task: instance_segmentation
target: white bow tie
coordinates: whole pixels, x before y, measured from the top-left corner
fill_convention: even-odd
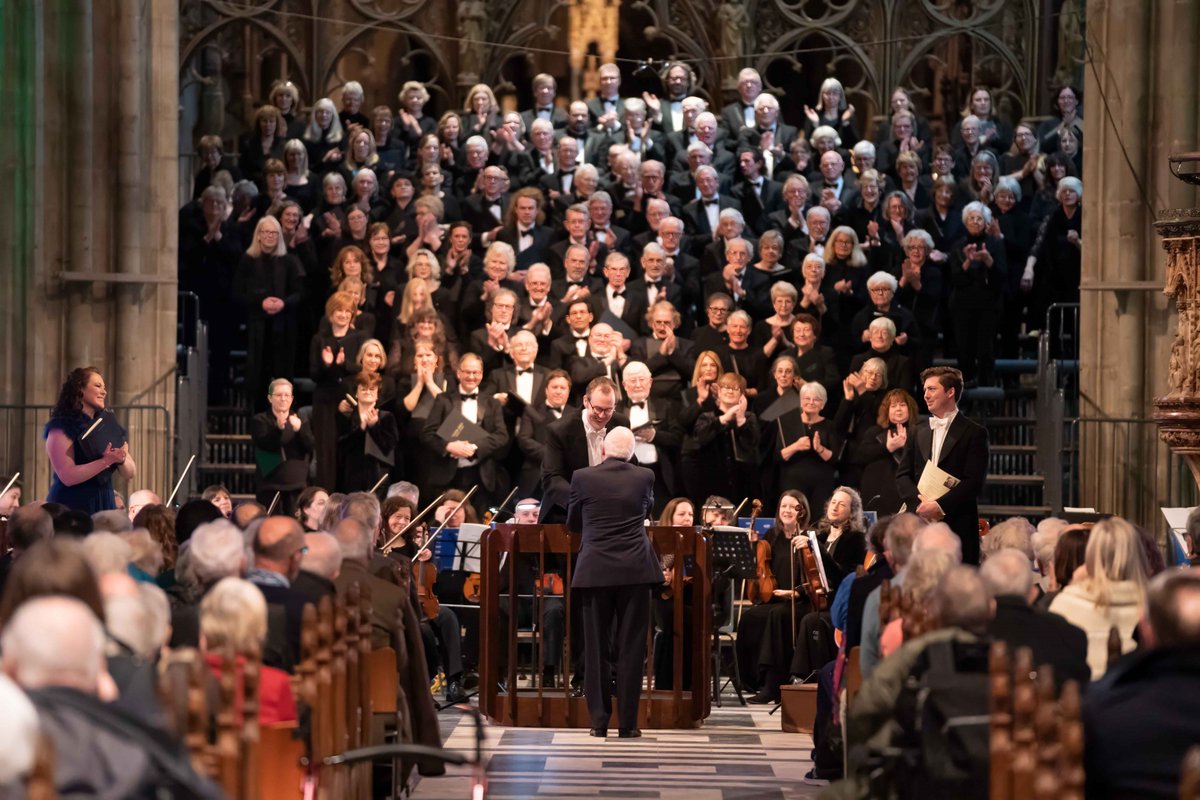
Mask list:
[[[931,430],[947,429],[950,422],[951,421],[949,417],[940,418],[930,417],[929,420]]]

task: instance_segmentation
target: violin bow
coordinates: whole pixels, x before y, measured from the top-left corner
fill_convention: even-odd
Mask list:
[[[415,516],[410,521],[400,532],[396,534],[383,545],[380,549],[386,554],[391,550],[395,542],[407,534],[410,529],[414,526],[437,504],[443,499],[445,492],[443,492]]]
[[[280,500],[281,496],[281,491],[276,491],[271,503],[267,510],[266,516],[271,516]]]
[[[171,506],[174,499],[182,484],[189,472],[196,458],[196,454],[193,453],[173,489],[166,503],[167,508]]]
[[[21,475],[20,471],[14,472],[14,474],[4,486],[3,490],[0,490],[0,497],[7,493],[17,481]]]
[[[497,518],[504,509],[505,506],[512,500],[519,488],[519,485],[513,487],[509,494],[505,497],[501,504],[493,510],[493,514],[492,521],[498,521]]]
[[[425,543],[418,550],[414,557],[414,561],[425,550],[429,549],[435,539],[447,526],[449,522],[454,516],[467,502],[480,486],[476,483],[467,493],[464,497],[452,511],[446,515],[443,521],[432,535],[426,539]]]
[[[380,487],[388,477],[388,474],[385,472],[368,492],[373,495],[377,492]]]

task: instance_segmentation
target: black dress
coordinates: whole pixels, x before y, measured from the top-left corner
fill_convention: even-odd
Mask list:
[[[832,420],[825,418],[814,424],[805,423],[798,412],[790,412],[777,419],[774,431],[769,434],[773,437],[772,458],[779,470],[778,492],[795,489],[801,491],[808,501],[811,509],[822,509],[836,486],[836,457],[840,447],[835,425]],[[824,460],[814,449],[795,453],[786,461],[780,453],[785,445],[789,444],[804,436],[819,436],[822,447],[830,449],[834,454],[829,461]]]
[[[821,288],[822,293],[826,296],[828,312],[822,322],[822,341],[830,345],[834,352],[839,371],[845,372],[851,357],[858,349],[852,338],[851,323],[855,316],[868,302],[866,267],[854,267],[843,261],[834,260],[828,262]],[[843,280],[850,280],[852,290],[848,293],[836,292],[833,286]]]
[[[756,493],[758,482],[757,470],[753,467],[757,463],[760,437],[759,422],[753,412],[747,411],[745,423],[739,427],[735,420],[727,425],[720,421],[721,414],[711,392],[709,398],[699,406],[685,407],[683,420],[691,423],[682,448],[682,469],[687,495],[698,503],[715,494],[729,498],[743,498]]]
[[[60,503],[70,509],[90,514],[116,508],[112,476],[117,469],[117,465],[111,465],[86,481],[67,487],[52,470],[52,483],[45,501]],[[48,436],[51,431],[60,430],[71,442],[73,457],[77,465],[91,463],[105,450],[98,440],[94,442],[82,438],[95,422],[95,418],[90,418],[81,412],[76,412],[69,415],[52,417],[45,426],[44,435]],[[127,440],[127,433],[110,411],[101,411],[107,439],[117,446]]]
[[[284,256],[243,257],[235,273],[234,296],[247,310],[247,353],[246,382],[247,404],[251,413],[263,410],[267,404],[267,387],[272,379],[294,377],[296,341],[299,324],[304,275],[298,259],[289,254]],[[268,296],[283,299],[284,309],[272,315],[263,310],[262,303]]]
[[[966,236],[953,245],[950,254],[951,293],[950,298],[959,365],[965,381],[991,385],[995,359],[995,342],[998,320],[1002,312],[1007,270],[1005,245],[1002,240],[989,236],[985,233],[978,236]],[[979,261],[967,263],[963,252],[964,248],[972,244],[979,248],[985,247],[994,260],[991,268]]]
[[[862,476],[858,485],[866,509],[877,511],[880,515],[895,514],[902,503],[896,486],[895,473],[901,457],[902,449],[892,452],[887,451],[887,429],[873,424],[856,443],[847,449],[846,472]],[[911,441],[916,434],[914,426],[910,424],[908,428],[908,436]]]
[[[784,681],[793,657],[795,625],[811,610],[807,595],[794,599],[774,597],[767,602],[744,608],[737,627],[736,653],[743,687],[753,689],[765,689],[772,692]],[[763,539],[771,546],[771,567],[780,590],[793,589],[793,575],[797,584],[803,584],[800,558],[791,559],[792,549],[790,541],[781,529],[772,526]]]
[[[356,361],[358,350],[366,336],[361,332],[350,329],[345,336],[337,337],[330,333],[318,333],[313,337],[310,348],[310,376],[315,384],[311,419],[315,443],[316,467],[315,485],[329,490],[335,487],[337,479],[337,405],[343,397],[342,379],[358,371]],[[326,365],[321,357],[324,347],[331,347],[335,358],[340,349],[344,354],[343,363]]]
[[[351,414],[339,416],[337,425],[338,433],[337,451],[338,473],[337,489],[346,493],[371,490],[379,480],[388,474],[395,462],[395,450],[399,440],[399,433],[395,417],[390,411],[380,410],[378,422],[370,427],[364,427],[360,413],[355,409]]]

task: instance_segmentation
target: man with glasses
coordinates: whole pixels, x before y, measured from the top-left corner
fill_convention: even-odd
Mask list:
[[[692,341],[676,334],[683,317],[669,298],[655,302],[647,316],[651,335],[640,337],[635,340],[629,351],[630,360],[644,362],[653,377],[652,397],[678,399],[691,377],[695,364],[695,346]]]
[[[655,518],[660,514],[667,501],[678,494],[677,463],[683,438],[683,430],[679,423],[681,411],[677,392],[673,399],[656,396],[653,391],[655,381],[648,366],[641,362],[628,362],[623,373],[622,384],[626,397],[618,405],[628,416],[635,439],[634,455],[639,464],[652,470],[655,474],[653,511]]]

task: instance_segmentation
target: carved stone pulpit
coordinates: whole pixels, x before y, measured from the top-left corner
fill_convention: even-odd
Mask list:
[[[1188,464],[1196,483],[1200,487],[1200,208],[1163,210],[1155,224],[1167,254],[1165,294],[1174,299],[1178,318],[1176,335],[1170,350],[1168,373],[1168,393],[1154,401],[1154,416],[1162,440]],[[1194,168],[1200,163],[1200,152],[1170,157],[1171,166],[1178,178],[1190,183],[1200,182],[1197,173],[1180,172],[1184,164]]]

